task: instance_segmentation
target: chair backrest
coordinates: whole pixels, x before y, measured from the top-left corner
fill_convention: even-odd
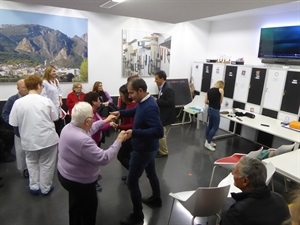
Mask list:
[[[270,162],[265,164],[267,170],[267,174],[266,185],[267,185],[269,184],[271,180],[273,175],[274,175],[275,171],[275,166],[271,163]]]
[[[188,198],[185,202],[181,202],[181,203],[193,216],[200,217],[205,217],[217,214],[220,211],[224,204],[225,200],[227,197],[230,186],[231,185],[226,185],[228,186],[218,187],[200,187],[194,192],[195,193]]]

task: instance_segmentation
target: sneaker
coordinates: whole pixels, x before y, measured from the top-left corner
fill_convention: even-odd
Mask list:
[[[215,151],[215,148],[210,144],[206,141],[205,143],[205,147],[209,150],[211,151]]]
[[[215,143],[211,141],[210,145],[211,143],[211,146],[216,147],[216,143]]]
[[[162,205],[162,200],[159,198],[155,198],[152,196],[147,198],[142,198],[142,202],[152,208],[161,207]]]
[[[144,223],[144,218],[143,214],[139,215],[136,215],[132,213],[132,214],[129,215],[129,216],[122,220],[120,222],[121,225],[143,225]]]
[[[33,195],[39,195],[41,193],[40,190],[41,189],[30,189],[29,192]]]
[[[44,196],[46,196],[50,195],[50,194],[54,189],[54,185],[51,185],[51,186],[48,192],[46,193],[40,193]]]

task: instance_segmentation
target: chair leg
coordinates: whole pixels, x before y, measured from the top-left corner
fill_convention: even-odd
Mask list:
[[[193,216],[192,220],[192,224],[190,225],[194,225],[195,216]]]
[[[170,222],[173,210],[175,199],[174,197],[173,200],[173,201],[170,213],[168,221],[168,225],[170,224]]]
[[[214,166],[212,172],[211,179],[210,180],[209,187],[211,187],[213,178],[214,176],[215,171],[216,167],[217,166]]]
[[[221,220],[221,218],[219,214],[215,214],[217,218],[216,223],[216,225],[219,225],[219,223]]]

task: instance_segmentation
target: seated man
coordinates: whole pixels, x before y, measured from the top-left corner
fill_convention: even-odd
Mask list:
[[[267,173],[265,165],[257,159],[243,156],[232,172],[235,186],[243,191],[240,193],[232,193],[232,198],[236,201],[229,209],[229,210],[223,213],[221,219],[221,225],[282,225],[282,223],[290,217],[288,207],[282,196],[277,193],[269,191],[265,183],[267,177]]]

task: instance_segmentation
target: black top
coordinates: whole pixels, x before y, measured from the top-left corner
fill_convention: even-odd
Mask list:
[[[287,204],[281,195],[277,193],[269,191],[267,187],[264,187],[251,192],[231,193],[233,198],[236,202],[229,208],[229,210],[223,213],[221,219],[221,225],[282,225],[283,222],[289,218],[289,212]]]
[[[215,109],[220,109],[221,107],[221,94],[219,90],[219,88],[216,88],[214,87],[210,89],[207,93],[207,95],[209,103],[209,107],[211,107]]]

